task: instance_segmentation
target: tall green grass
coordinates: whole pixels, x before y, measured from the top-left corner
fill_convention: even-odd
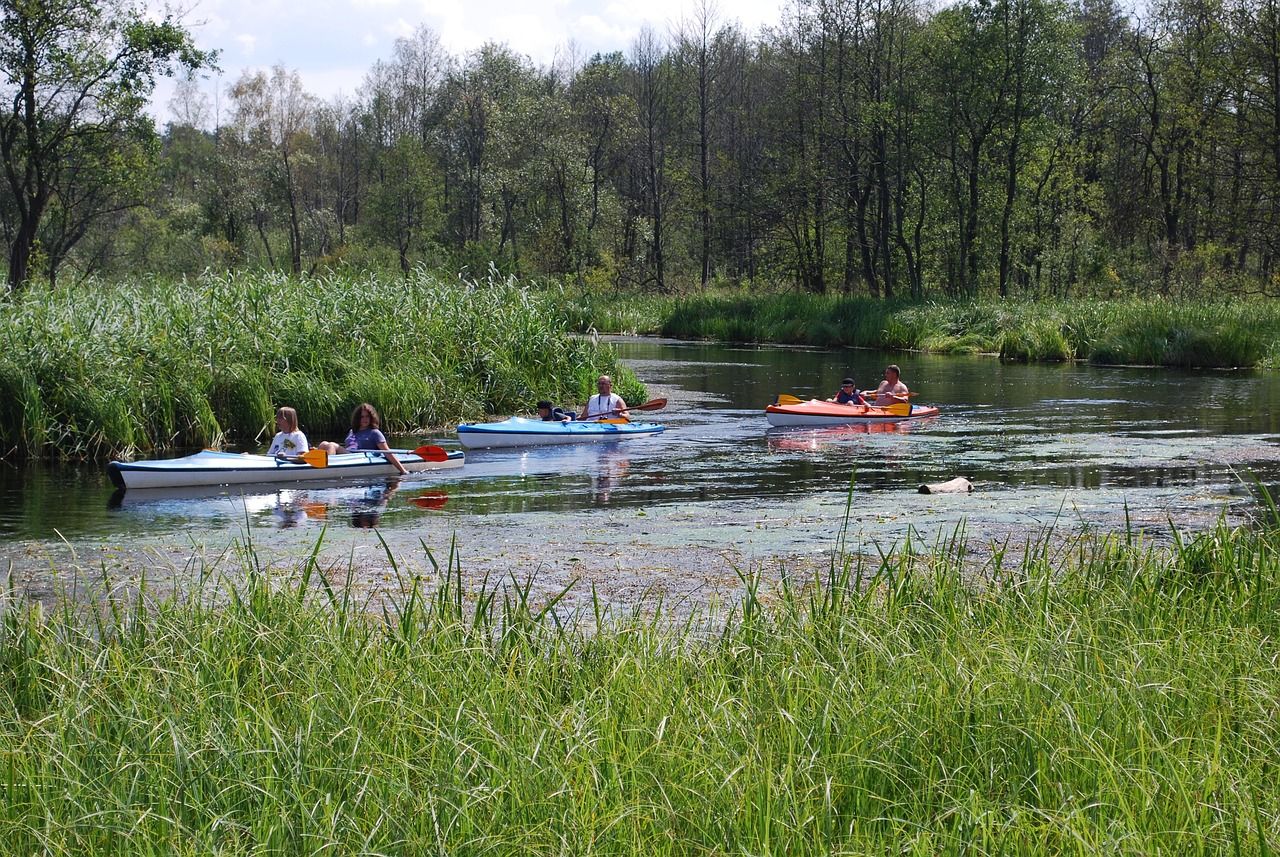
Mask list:
[[[917,304],[794,292],[754,294],[716,294],[657,299],[633,306],[632,329],[683,338],[914,350],[942,353],[988,353],[1023,361],[1087,360],[1102,364],[1136,364],[1193,367],[1274,367],[1280,364],[1280,302],[1269,300],[1233,301],[1176,301],[1156,299],[978,302],[935,301]],[[589,323],[606,331],[607,317],[593,317]],[[580,326],[588,322],[580,315],[571,317]],[[582,303],[582,313],[596,304]]]
[[[1017,561],[998,549],[977,586],[962,571],[970,563],[960,538],[923,553],[910,544],[871,563],[845,557],[821,580],[767,594],[749,574],[735,614],[720,625],[607,613],[596,600],[574,622],[556,596],[537,604],[522,583],[464,594],[464,574],[453,558],[422,582],[406,582],[395,606],[371,617],[319,571],[314,553],[292,578],[269,578],[248,550],[229,595],[213,608],[206,593],[152,606],[114,603],[95,624],[67,608],[45,616],[10,593],[0,626],[0,839],[10,853],[75,854],[421,853],[622,854],[1269,854],[1280,844],[1280,729],[1280,543],[1275,534],[1218,528],[1159,551],[1130,535],[1028,544]]]
[[[302,426],[315,440],[342,435],[353,406],[364,400],[376,404],[388,429],[399,432],[531,408],[540,397],[579,402],[592,392],[597,373],[612,372],[624,398],[644,399],[643,386],[621,366],[608,346],[571,335],[554,307],[513,280],[458,281],[441,279],[420,271],[405,279],[347,276],[294,279],[271,274],[238,274],[175,282],[141,280],[115,285],[92,284],[50,292],[28,290],[0,301],[0,450],[32,455],[88,456],[218,444],[225,439],[248,443],[271,429],[273,408],[287,404],[298,408]]]

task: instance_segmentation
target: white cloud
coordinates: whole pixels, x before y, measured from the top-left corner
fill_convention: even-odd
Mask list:
[[[490,41],[502,42],[540,65],[550,65],[570,42],[583,58],[598,52],[627,51],[645,24],[664,35],[695,10],[695,0],[423,0],[313,0],[305,5],[289,0],[195,0],[183,21],[201,48],[219,50],[223,81],[237,80],[244,68],[279,65],[298,71],[311,93],[326,99],[341,91],[351,95],[375,61],[389,57],[392,42],[425,26],[437,32],[446,51],[461,57]],[[718,18],[723,24],[737,20],[749,34],[780,20],[785,0],[719,0]],[[162,123],[168,118],[167,95],[157,91],[152,110]],[[148,10],[164,10],[167,0],[144,0]]]
[[[395,38],[408,38],[414,31],[415,27],[403,18],[397,18],[395,21],[384,26],[384,30]]]

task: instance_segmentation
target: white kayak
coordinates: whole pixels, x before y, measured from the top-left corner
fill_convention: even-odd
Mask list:
[[[490,423],[460,424],[457,428],[458,438],[463,447],[469,449],[591,442],[605,442],[661,433],[665,428],[662,424],[631,422],[583,421],[560,422],[514,417],[503,421]]]
[[[157,488],[352,479],[374,477],[395,476],[398,472],[385,458],[381,451],[371,450],[327,456],[327,466],[319,467],[308,463],[287,461],[260,454],[240,454],[207,450],[184,457],[171,459],[134,462],[111,461],[107,469],[108,475],[117,488]],[[447,452],[437,449],[439,455],[422,457],[412,450],[391,450],[408,472],[415,473],[461,467],[464,463],[464,455],[461,451]]]

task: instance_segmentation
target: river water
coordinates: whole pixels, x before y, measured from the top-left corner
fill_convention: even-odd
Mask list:
[[[671,400],[665,411],[642,415],[668,426],[665,433],[615,444],[472,451],[463,469],[393,482],[318,487],[125,493],[116,496],[99,466],[0,466],[0,555],[26,589],[42,597],[85,577],[132,584],[144,575],[177,584],[197,566],[234,573],[245,551],[286,571],[318,542],[333,575],[374,588],[408,568],[429,578],[452,546],[473,578],[514,576],[551,592],[577,581],[623,603],[649,594],[705,602],[738,586],[738,573],[788,564],[821,565],[841,536],[854,550],[882,551],[908,536],[929,545],[962,529],[968,540],[988,547],[1042,534],[1134,528],[1156,543],[1168,539],[1172,528],[1193,530],[1246,519],[1258,509],[1256,485],[1280,485],[1280,377],[1261,373],[1001,363],[993,359],[621,339],[614,346],[655,395]],[[920,403],[940,406],[939,417],[871,427],[770,429],[762,408],[778,394],[829,396],[846,374],[871,387],[889,361],[897,362]],[[960,475],[974,481],[972,495],[921,495],[916,487]],[[418,437],[392,440],[409,447],[425,441]],[[425,438],[454,448],[456,438]]]

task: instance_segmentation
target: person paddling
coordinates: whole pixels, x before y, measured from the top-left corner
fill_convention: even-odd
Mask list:
[[[840,390],[828,401],[833,401],[840,404],[861,405],[865,405],[866,401],[861,392],[856,388],[854,379],[847,377],[843,379]]]
[[[316,446],[331,455],[365,450],[379,450],[383,452],[383,457],[402,475],[407,475],[408,471],[389,448],[385,436],[380,429],[380,419],[376,410],[371,404],[362,403],[353,410],[351,417],[351,428],[342,447],[331,441],[323,441]]]
[[[607,375],[601,375],[597,382],[598,395],[590,397],[579,419],[584,420],[598,420],[619,417],[626,420],[629,416],[625,402],[619,395],[612,393],[612,379]]]
[[[876,397],[875,406],[884,406],[896,403],[909,403],[909,389],[900,379],[900,368],[895,364],[891,364],[885,368],[885,380],[880,383],[875,392]]]

